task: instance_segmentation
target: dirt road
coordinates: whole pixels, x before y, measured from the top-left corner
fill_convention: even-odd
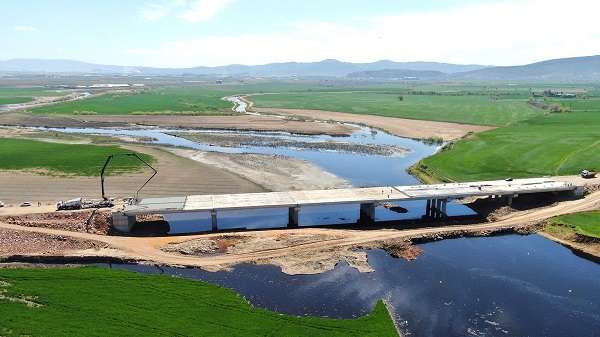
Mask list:
[[[498,221],[476,225],[460,225],[401,230],[346,230],[309,228],[290,230],[277,230],[254,232],[157,237],[130,237],[98,235],[34,227],[26,227],[0,222],[1,229],[57,236],[62,238],[69,237],[102,243],[93,248],[61,252],[66,256],[106,256],[131,259],[146,263],[165,265],[198,267],[208,270],[221,270],[240,263],[273,264],[280,266],[284,272],[291,274],[305,273],[318,273],[331,269],[340,261],[345,261],[362,272],[371,270],[364,252],[357,252],[356,248],[377,248],[389,245],[395,245],[407,248],[410,240],[428,237],[436,237],[468,235],[485,235],[500,229],[512,229],[525,228],[555,216],[579,212],[600,210],[600,192],[595,192],[582,199],[557,203],[553,206],[508,214]],[[200,249],[188,255],[178,252],[177,246],[183,244],[200,246],[208,241],[213,241],[224,253],[213,254],[204,252]],[[599,254],[598,246],[594,246],[596,251],[591,253]],[[104,245],[110,248],[99,248]],[[164,249],[170,247],[176,249]]]

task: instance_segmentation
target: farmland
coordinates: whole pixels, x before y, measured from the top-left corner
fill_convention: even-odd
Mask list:
[[[36,97],[59,97],[64,96],[67,94],[60,92],[41,87],[25,88],[20,88],[0,87],[0,105],[13,104],[17,104],[29,102],[34,101]]]
[[[166,88],[157,90],[123,91],[98,95],[88,99],[74,101],[63,104],[53,105],[32,109],[31,111],[38,114],[101,114],[112,115],[135,114],[151,114],[155,113],[166,114],[178,113],[180,114],[217,115],[231,114],[231,103],[223,100],[213,92],[193,92],[188,90],[176,88]]]
[[[81,335],[100,335],[123,336],[141,335],[252,336],[398,336],[396,329],[384,304],[380,301],[369,315],[351,320],[338,320],[321,318],[288,316],[253,307],[233,291],[202,282],[159,275],[144,275],[120,270],[89,267],[83,268],[35,269],[0,269],[0,336]]]
[[[514,98],[493,100],[486,96],[419,95],[414,95],[399,93],[361,92],[354,92],[350,93],[318,93],[258,95],[250,97],[258,107],[292,108],[335,111],[359,114],[367,114],[414,119],[484,125],[500,125],[542,114],[542,112],[524,104],[525,100]],[[402,96],[402,101],[398,98]]]
[[[0,138],[0,170],[16,170],[33,171],[46,174],[65,175],[96,176],[101,170],[108,155],[129,152],[117,146],[101,146],[82,144],[61,144],[22,139]],[[116,157],[106,172],[115,174],[141,169],[144,164],[137,160],[131,160],[127,157]],[[153,158],[147,155],[138,153],[139,156],[148,162],[152,162]]]
[[[543,83],[514,85],[486,83],[391,83],[263,82],[248,83],[229,83],[221,85],[197,85],[148,88],[137,91],[126,90],[107,93],[82,100],[31,109],[35,114],[98,114],[102,115],[159,114],[225,115],[232,114],[230,102],[224,101],[222,97],[246,93],[257,108],[303,109],[426,120],[497,126],[502,128],[472,135],[447,147],[444,152],[424,160],[420,166],[421,173],[430,174],[441,180],[455,180],[494,179],[508,176],[521,177],[555,174],[576,174],[583,168],[594,168],[598,163],[598,115],[600,111],[599,88],[589,84],[561,84]],[[546,106],[557,105],[573,113],[551,114],[527,102],[532,100]],[[547,91],[577,93],[577,98],[540,97],[541,92]]]
[[[424,171],[443,180],[463,181],[512,177],[527,177],[549,175],[566,175],[577,174],[584,169],[594,168],[600,165],[600,122],[597,112],[576,112],[541,116],[506,127],[475,134],[446,147],[445,151],[423,160],[419,166]]]

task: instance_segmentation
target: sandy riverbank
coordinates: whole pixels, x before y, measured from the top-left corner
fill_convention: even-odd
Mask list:
[[[414,120],[410,119],[397,118],[369,115],[365,115],[315,110],[286,109],[274,108],[255,108],[252,110],[260,113],[281,115],[284,116],[301,116],[325,121],[331,120],[341,122],[367,125],[390,133],[400,137],[415,139],[440,138],[445,141],[455,140],[463,136],[469,132],[479,132],[491,129],[494,127],[484,126],[442,122]]]

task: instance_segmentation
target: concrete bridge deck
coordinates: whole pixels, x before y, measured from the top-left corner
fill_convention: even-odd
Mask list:
[[[236,194],[208,195],[195,195],[178,197],[152,198],[143,199],[137,204],[128,206],[121,212],[114,212],[113,217],[115,224],[121,220],[121,227],[127,231],[131,229],[136,215],[193,212],[211,212],[213,219],[213,229],[217,229],[217,215],[218,211],[265,208],[289,208],[290,219],[289,226],[298,226],[298,211],[304,206],[334,205],[341,204],[361,204],[361,218],[374,220],[375,206],[382,202],[399,202],[413,200],[427,200],[426,215],[433,217],[444,217],[448,201],[467,197],[486,196],[503,196],[508,204],[520,194],[548,192],[572,191],[576,194],[583,192],[583,188],[570,183],[546,178],[532,178],[530,179],[515,179],[511,181],[500,180],[442,184],[374,187],[339,189]]]

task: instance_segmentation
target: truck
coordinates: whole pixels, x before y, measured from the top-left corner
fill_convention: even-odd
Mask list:
[[[79,209],[83,208],[84,204],[84,202],[83,198],[75,198],[77,199],[73,199],[65,201],[59,201],[57,204],[57,210],[72,210]]]
[[[594,170],[583,170],[581,173],[581,177],[586,178],[593,178],[595,177],[597,172]]]

